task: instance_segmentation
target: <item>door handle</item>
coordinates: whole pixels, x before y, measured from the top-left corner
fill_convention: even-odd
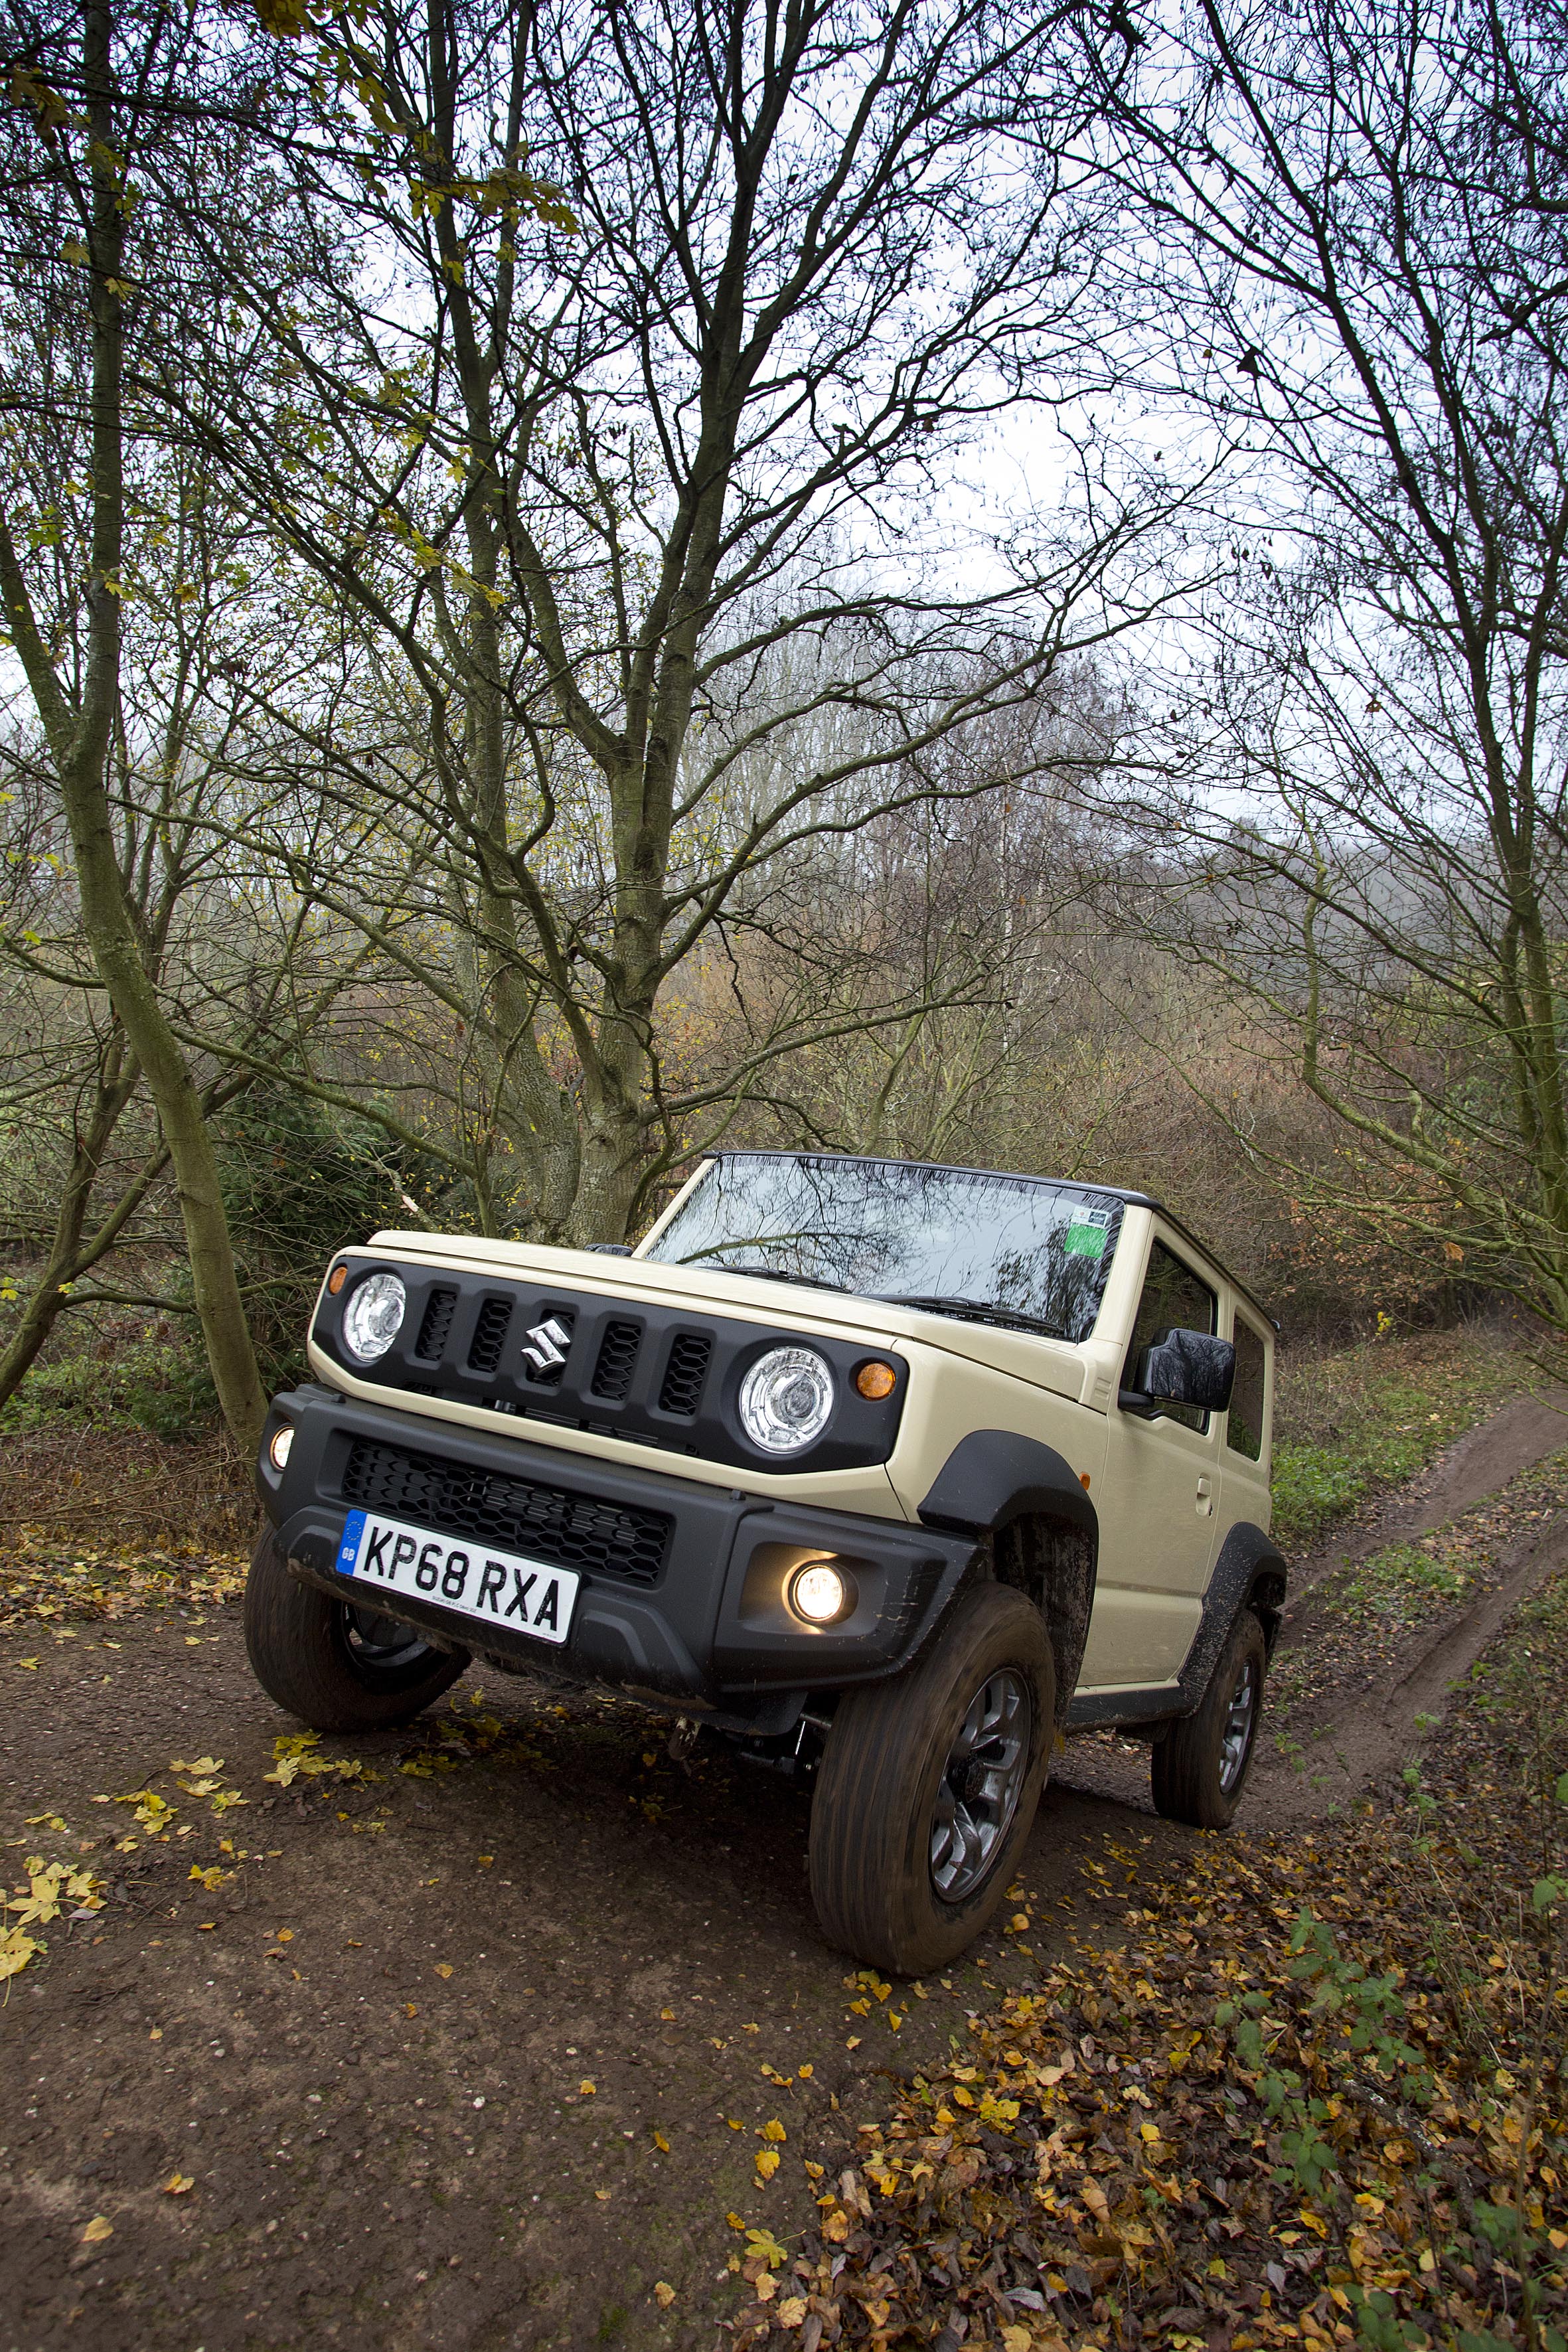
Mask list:
[[[1196,1483],[1195,1498],[1195,1508],[1198,1515],[1206,1517],[1212,1514],[1213,1505],[1213,1485],[1210,1477],[1205,1475],[1199,1476]]]

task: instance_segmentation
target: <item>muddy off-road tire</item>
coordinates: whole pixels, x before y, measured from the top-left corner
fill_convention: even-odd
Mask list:
[[[253,1553],[245,1592],[245,1633],[250,1664],[259,1684],[280,1706],[315,1730],[350,1732],[395,1727],[416,1717],[458,1680],[468,1663],[467,1652],[435,1649],[405,1625],[368,1610],[353,1609],[291,1575],[271,1529],[264,1530]]]
[[[1155,1808],[1163,1817],[1197,1827],[1222,1831],[1229,1826],[1237,1810],[1256,1748],[1267,1666],[1267,1648],[1261,1622],[1249,1608],[1242,1610],[1217,1662],[1202,1702],[1192,1716],[1179,1719],[1152,1750],[1152,1787]]]
[[[850,1692],[840,1701],[829,1731],[814,1799],[810,1835],[810,1880],[817,1916],[829,1943],[889,1973],[920,1975],[954,1958],[987,1924],[1016,1868],[1032,1824],[1055,1736],[1055,1679],[1049,1638],[1038,1610],[1016,1590],[988,1582],[964,1595],[938,1641],[906,1674]]]

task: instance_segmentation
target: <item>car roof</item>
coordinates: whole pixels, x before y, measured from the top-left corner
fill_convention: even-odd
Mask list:
[[[1188,1224],[1160,1200],[1142,1192],[1095,1183],[1074,1178],[1040,1176],[1021,1171],[909,1160],[891,1154],[854,1154],[826,1150],[790,1150],[761,1146],[715,1150],[703,1156],[718,1161],[738,1157],[852,1161],[859,1164],[934,1169],[942,1172],[970,1176],[999,1176],[1014,1181],[1097,1195],[1131,1206],[1144,1206],[1158,1214],[1216,1267],[1240,1296],[1278,1332],[1280,1322],[1253,1291]]]

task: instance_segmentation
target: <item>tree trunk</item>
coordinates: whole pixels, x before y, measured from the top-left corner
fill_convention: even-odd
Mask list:
[[[120,608],[124,518],[122,390],[124,257],[123,166],[118,152],[112,52],[113,16],[105,0],[88,0],[83,43],[84,82],[88,99],[91,205],[89,245],[91,318],[92,547],[88,587],[88,657],[79,698],[68,696],[37,626],[12,533],[0,519],[0,581],[15,641],[48,740],[72,841],[84,929],[97,970],[156,1106],[177,1183],[196,1307],[222,1410],[235,1437],[248,1449],[258,1443],[267,1407],[237,1276],[213,1148],[195,1085],[145,961],[119,853],[106,785],[106,766],[118,705],[121,636]]]

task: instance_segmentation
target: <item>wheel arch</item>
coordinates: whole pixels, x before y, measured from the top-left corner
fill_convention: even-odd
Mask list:
[[[972,1432],[953,1449],[918,1509],[926,1524],[955,1528],[989,1542],[992,1571],[998,1580],[1023,1591],[1041,1612],[1050,1639],[1055,1670],[1057,1728],[1062,1728],[1080,1672],[1094,1602],[1098,1566],[1099,1517],[1079,1476],[1057,1450],[1015,1432]]]
[[[1181,1705],[1169,1712],[1177,1717],[1191,1715],[1201,1706],[1216,1665],[1237,1619],[1249,1608],[1258,1618],[1263,1629],[1267,1659],[1271,1659],[1280,1628],[1288,1581],[1287,1563],[1268,1535],[1251,1522],[1237,1522],[1226,1534],[1205,1593],[1200,1622],[1179,1676]]]

